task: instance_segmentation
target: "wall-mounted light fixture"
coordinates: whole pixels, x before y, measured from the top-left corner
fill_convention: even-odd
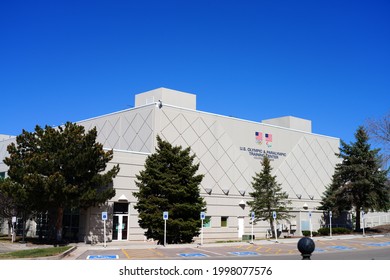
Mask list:
[[[228,195],[230,190],[228,189],[222,189],[222,190],[225,195]]]

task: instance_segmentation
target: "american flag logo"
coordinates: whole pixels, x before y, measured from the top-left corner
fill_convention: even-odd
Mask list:
[[[272,146],[271,141],[272,143],[272,134],[270,134],[266,133],[265,136],[266,145],[269,147],[270,147]]]
[[[262,132],[255,132],[255,137],[256,143],[260,144],[261,145],[263,140],[263,136]]]

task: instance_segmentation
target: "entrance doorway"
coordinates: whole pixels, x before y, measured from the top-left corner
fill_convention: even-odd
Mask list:
[[[244,217],[238,217],[238,238],[240,238],[241,239],[244,233]]]
[[[113,240],[127,240],[127,232],[128,220],[128,216],[126,215],[122,215],[114,214],[113,219]]]
[[[128,203],[114,203],[113,224],[113,233],[112,240],[127,240],[128,236]]]

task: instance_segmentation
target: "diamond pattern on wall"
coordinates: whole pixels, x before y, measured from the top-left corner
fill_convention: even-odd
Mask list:
[[[198,113],[194,114],[183,114],[179,111],[169,110],[163,111],[161,121],[162,127],[160,133],[162,137],[174,145],[190,146],[192,151],[198,157],[200,164],[199,172],[205,175],[201,185],[203,189],[212,189],[212,194],[224,194],[228,190],[230,194],[239,194],[239,190],[247,190],[250,186],[250,182],[243,177],[253,172],[246,162],[238,152],[239,148],[234,145],[232,140],[219,123],[214,117],[208,118]]]
[[[335,164],[333,155],[337,152],[332,150],[330,143],[325,139],[319,139],[314,136],[304,135],[288,155],[286,159],[275,172],[276,175],[282,185],[289,194],[289,198],[295,198],[302,194],[302,198],[320,199],[325,188],[330,183],[333,172],[333,167]]]
[[[151,106],[140,109],[132,110],[128,110],[104,116],[94,119],[78,122],[88,130],[96,126],[98,133],[97,141],[99,141],[106,148],[151,153],[153,150],[154,136],[153,132],[154,122],[153,110],[155,106]]]
[[[179,109],[162,110],[158,120],[161,130],[154,132],[154,106],[141,109],[130,110],[87,121],[82,123],[87,129],[97,125],[99,141],[103,143],[105,147],[150,153],[154,151],[154,136],[156,132],[164,139],[175,145],[189,146],[196,155],[200,166],[199,172],[206,175],[202,183],[203,193],[207,189],[211,189],[213,194],[224,195],[228,189],[230,194],[239,195],[243,193],[247,196],[252,190],[251,185],[255,171],[248,163],[244,155],[234,143],[221,124],[215,116],[208,116],[202,113],[184,113]],[[299,194],[304,198],[310,198],[319,199],[326,185],[330,182],[335,162],[333,147],[327,139],[309,135],[303,135],[295,146],[285,159],[274,172],[277,177],[278,181],[289,194],[290,198],[296,198]]]
[[[99,140],[104,138],[104,146],[113,147],[117,147],[119,146],[120,134],[120,125],[119,127],[120,118],[116,118],[111,120],[107,119],[103,122],[99,128],[97,128],[99,132],[99,137],[98,135]]]

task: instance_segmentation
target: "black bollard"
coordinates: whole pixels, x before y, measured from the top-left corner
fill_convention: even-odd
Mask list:
[[[301,252],[302,260],[310,260],[311,255],[312,253],[315,249],[315,245],[314,241],[310,238],[306,237],[302,237],[298,242],[297,246],[299,251]]]

